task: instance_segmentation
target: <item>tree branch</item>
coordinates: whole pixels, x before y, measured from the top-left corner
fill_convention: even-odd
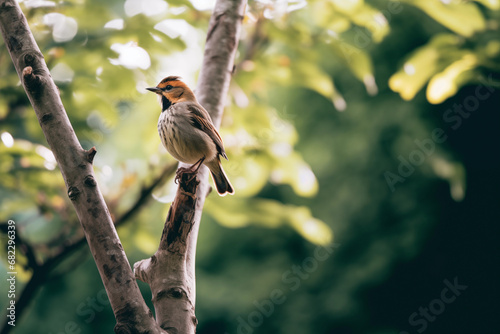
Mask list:
[[[35,269],[40,266],[39,265],[35,252],[32,246],[27,242],[24,239],[19,231],[17,231],[16,236],[16,247],[19,248],[22,253],[26,256],[27,260],[27,264],[24,266],[25,270],[30,268]],[[0,226],[0,231],[7,236],[8,232],[8,224],[3,222]]]
[[[157,321],[163,329],[177,333],[195,333],[197,322],[194,310],[194,289],[195,283],[194,276],[186,276],[186,262],[187,238],[193,227],[194,222],[193,217],[196,200],[196,192],[199,182],[193,174],[184,173],[181,178],[179,187],[175,198],[169,210],[158,250],[150,259],[140,261],[134,265],[135,277],[149,284],[151,288]]]
[[[58,253],[45,260],[42,264],[28,265],[33,271],[32,275],[16,302],[16,318],[20,320],[26,308],[34,297],[39,288],[45,283],[50,274],[61,262],[83,246],[87,244],[85,236],[61,248]],[[117,227],[122,225],[136,215],[140,210],[151,198],[152,192],[174,174],[177,164],[173,163],[166,166],[159,175],[148,185],[144,185],[141,190],[140,194],[133,205],[118,218],[115,220],[115,226]],[[26,254],[27,258],[31,257],[36,261],[35,252],[31,246],[26,241],[20,242],[18,233],[16,236],[18,244],[21,244],[21,250],[26,248],[30,250],[31,255]],[[8,324],[9,319],[5,318],[0,334],[7,334],[13,327]],[[4,232],[3,228],[0,229]]]
[[[238,64],[236,66],[236,71],[240,70],[246,62],[251,61],[255,56],[258,50],[262,49],[262,44],[267,40],[266,36],[264,36],[262,31],[265,20],[264,13],[263,15],[264,9],[259,14],[254,25],[254,29],[252,34],[250,38],[248,38],[248,42],[243,55],[240,59]]]
[[[170,208],[157,252],[151,258],[137,262],[134,266],[134,270],[136,278],[148,283],[151,289],[156,313],[156,319],[162,328],[173,333],[195,333],[197,322],[195,315],[195,252],[200,220],[205,199],[209,191],[208,178],[208,169],[202,165],[197,175],[183,173],[175,199]],[[210,113],[214,126],[219,127],[221,121],[225,99],[229,87],[240,30],[247,0],[218,0],[210,20],[202,66],[196,93],[198,100]]]
[[[25,17],[16,0],[0,0],[0,29],[14,65],[36,114],[43,132],[60,168],[68,190],[68,195],[75,208],[106,290],[117,321],[115,332],[120,333],[144,332],[155,333],[163,332],[154,320],[150,311],[143,299],[130,267],[101,193],[96,183],[91,162],[95,149],[86,151],[81,147],[62,104],[56,86],[51,77],[42,55],[32,35]]]

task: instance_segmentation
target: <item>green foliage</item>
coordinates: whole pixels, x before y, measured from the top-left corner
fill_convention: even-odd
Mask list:
[[[417,7],[454,33],[443,33],[435,35],[428,43],[409,55],[402,68],[391,77],[390,84],[391,89],[400,93],[402,98],[409,100],[428,83],[427,90],[427,98],[430,103],[438,104],[455,95],[461,87],[471,83],[479,83],[486,73],[499,72],[498,61],[500,57],[500,44],[498,40],[498,22],[495,18],[500,5],[500,1],[477,1],[493,11],[481,10],[480,6],[474,2],[466,3],[458,1],[453,1],[447,5],[437,0],[430,1],[405,1]]]

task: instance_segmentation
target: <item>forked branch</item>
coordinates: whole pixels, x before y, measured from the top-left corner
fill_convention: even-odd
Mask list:
[[[17,1],[13,0],[0,0],[0,29],[14,65],[36,114],[43,132],[59,166],[67,187],[68,195],[74,206],[105,287],[117,321],[115,333],[165,333],[165,330],[178,333],[194,333],[196,328],[195,305],[195,252],[199,226],[204,201],[209,189],[206,168],[202,167],[198,174],[199,182],[188,174],[184,174],[174,202],[170,210],[157,253],[150,258],[136,264],[136,277],[150,283],[157,315],[156,323],[141,295],[107,208],[94,176],[92,162],[96,152],[95,148],[86,151],[80,145],[60,99],[58,92]],[[218,0],[211,18],[201,73],[196,92],[199,101],[209,111],[216,127],[220,124],[224,102],[229,86],[246,0]]]
[[[195,255],[198,232],[204,202],[209,190],[207,168],[203,165],[196,176],[186,173],[182,175],[175,199],[169,211],[158,250],[150,259],[142,260],[134,265],[136,277],[150,285],[153,297],[157,320],[163,329],[177,333],[185,333],[194,334],[196,330],[195,303]],[[246,0],[217,0],[211,19],[208,31],[202,67],[196,91],[197,99],[210,113],[213,123],[219,128],[223,111],[224,103],[230,83],[242,20],[246,5]]]

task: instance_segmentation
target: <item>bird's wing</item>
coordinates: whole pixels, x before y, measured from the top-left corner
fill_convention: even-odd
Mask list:
[[[216,129],[213,124],[210,116],[208,112],[201,106],[197,104],[193,103],[189,103],[187,107],[190,113],[189,115],[192,125],[209,135],[216,145],[218,153],[222,156],[227,160],[229,160],[225,152],[221,136]]]

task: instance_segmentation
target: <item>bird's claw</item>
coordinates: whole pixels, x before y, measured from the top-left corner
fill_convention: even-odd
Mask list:
[[[181,180],[184,174],[190,174],[190,175],[185,181],[188,183],[192,181],[196,176],[198,170],[191,167],[187,168],[183,167],[181,167],[176,171],[176,175],[174,181],[177,185],[180,179]]]
[[[182,178],[183,174],[187,173],[192,175],[186,180],[188,183],[192,181],[196,176],[205,158],[203,157],[197,162],[191,166],[187,168],[183,167],[178,168],[176,172],[176,176],[174,180],[175,183],[178,184],[178,181]]]
[[[190,171],[190,169],[188,168],[181,167],[177,169],[176,174],[174,181],[177,185],[178,183],[178,182],[182,177],[184,173],[189,173]]]

